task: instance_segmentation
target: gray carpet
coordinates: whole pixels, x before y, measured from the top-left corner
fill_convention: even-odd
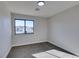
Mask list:
[[[70,53],[58,47],[56,47],[56,46],[51,44],[47,42],[42,42],[44,43],[40,43],[27,45],[15,47],[12,48],[8,56],[6,57],[9,58],[35,58],[31,55],[33,54],[46,51],[48,50],[55,49],[63,51],[68,53]],[[72,54],[71,52],[70,54]]]

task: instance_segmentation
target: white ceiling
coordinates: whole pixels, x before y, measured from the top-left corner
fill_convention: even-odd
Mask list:
[[[70,8],[74,6],[79,4],[78,0],[77,2],[73,1],[75,2],[69,1],[44,1],[47,3],[42,7],[37,6],[37,2],[35,1],[7,1],[9,2],[5,2],[5,3],[11,12],[16,13],[28,15],[34,16],[45,17],[49,17],[54,15],[62,11]],[[35,7],[36,8],[39,7],[40,9],[40,11],[35,11]]]

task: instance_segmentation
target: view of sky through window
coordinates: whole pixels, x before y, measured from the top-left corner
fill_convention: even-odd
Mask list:
[[[18,26],[24,26],[24,20],[15,20],[15,25]]]
[[[26,21],[26,26],[33,27],[33,21]]]

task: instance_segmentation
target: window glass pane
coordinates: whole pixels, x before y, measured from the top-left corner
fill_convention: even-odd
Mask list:
[[[33,21],[26,21],[26,32],[29,33],[33,33]]]
[[[24,20],[15,20],[15,26],[16,30],[15,28],[16,34],[24,33]]]
[[[24,20],[15,20],[15,26],[24,26]]]

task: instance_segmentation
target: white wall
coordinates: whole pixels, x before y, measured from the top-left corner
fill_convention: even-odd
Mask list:
[[[48,30],[48,34],[49,32],[48,37],[48,41],[60,47],[69,51],[78,55],[79,55],[79,4],[78,6],[71,8],[60,13],[54,16],[49,20],[48,21],[48,27],[49,25]]]
[[[6,57],[9,52],[11,48],[11,23],[10,14],[8,10],[2,1],[1,3],[0,1],[0,58],[5,57]]]
[[[47,40],[47,20],[44,18],[37,17],[24,15],[18,14],[16,14],[12,13],[11,17],[12,15],[11,19],[12,17],[12,34],[13,32],[12,37],[12,46],[26,45],[29,44],[42,42],[46,42]],[[14,34],[14,18],[21,19],[27,19],[34,20],[34,34],[22,34],[18,35]]]

